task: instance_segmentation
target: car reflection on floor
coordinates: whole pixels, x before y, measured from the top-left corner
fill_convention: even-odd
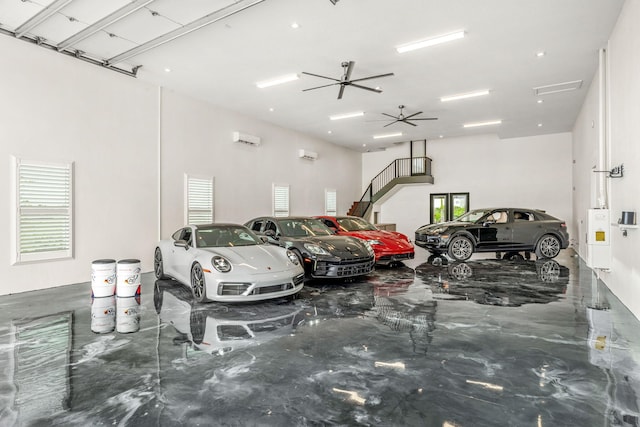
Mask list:
[[[435,299],[453,299],[472,300],[481,304],[507,306],[513,307],[531,303],[543,304],[558,300],[566,293],[569,277],[569,269],[552,259],[526,260],[485,259],[465,262],[449,262],[441,257],[430,257],[428,261],[416,267],[416,275],[432,288]]]
[[[238,349],[260,344],[275,338],[291,334],[302,319],[299,315],[301,309],[283,299],[280,305],[277,301],[246,304],[199,304],[194,302],[190,291],[173,280],[156,280],[154,292],[154,304],[161,321],[173,326],[179,334],[174,340],[175,343],[188,343],[195,349],[214,354],[225,354]]]

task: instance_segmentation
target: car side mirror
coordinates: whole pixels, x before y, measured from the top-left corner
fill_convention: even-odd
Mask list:
[[[174,246],[183,248],[186,250],[190,249],[188,243],[184,240],[177,240],[175,241],[174,242]]]
[[[260,236],[261,241],[264,243],[268,243],[269,241],[268,237],[266,236]]]

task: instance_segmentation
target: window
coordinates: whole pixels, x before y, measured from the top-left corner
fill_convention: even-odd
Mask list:
[[[14,252],[14,263],[22,262],[68,258],[72,257],[73,208],[72,204],[73,164],[57,164],[26,161],[16,158],[14,163],[15,171],[15,205]]]
[[[435,224],[454,220],[469,211],[469,193],[443,193],[439,194],[430,194],[430,223]]]
[[[209,224],[214,222],[214,207],[213,203],[214,199],[214,182],[213,177],[198,177],[185,174],[185,220],[186,224]]]
[[[325,215],[332,216],[337,216],[337,195],[336,190],[332,189],[325,189]]]
[[[284,217],[289,216],[289,185],[281,185],[273,184],[273,216],[278,217]]]

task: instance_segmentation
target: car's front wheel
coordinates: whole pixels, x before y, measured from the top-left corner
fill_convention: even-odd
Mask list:
[[[194,299],[199,302],[202,302],[206,300],[206,286],[204,274],[202,268],[199,263],[195,263],[192,268],[191,273],[191,287]]]
[[[164,273],[163,262],[162,254],[160,248],[156,248],[154,256],[154,269],[155,277],[158,279],[165,279],[167,278]]]
[[[535,253],[538,258],[552,258],[556,257],[559,253],[561,249],[561,244],[558,238],[552,235],[546,235],[541,238],[536,247]]]
[[[452,258],[459,261],[466,261],[472,256],[474,249],[472,241],[468,238],[464,236],[456,236],[450,241],[448,248],[448,255]]]

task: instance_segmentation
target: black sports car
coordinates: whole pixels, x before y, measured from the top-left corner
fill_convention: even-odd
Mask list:
[[[336,235],[321,220],[305,217],[259,217],[244,224],[257,234],[266,237],[269,243],[281,246],[289,249],[299,257],[307,275],[313,278],[342,278],[365,275],[372,271],[375,261],[374,252],[368,242],[354,237]]]
[[[569,246],[569,236],[565,222],[539,210],[512,208],[492,208],[471,211],[450,222],[421,226],[415,233],[415,244],[428,250],[432,253],[438,255],[446,253],[452,258],[462,261],[469,259],[474,252],[535,252],[538,258],[555,258],[561,250]]]

